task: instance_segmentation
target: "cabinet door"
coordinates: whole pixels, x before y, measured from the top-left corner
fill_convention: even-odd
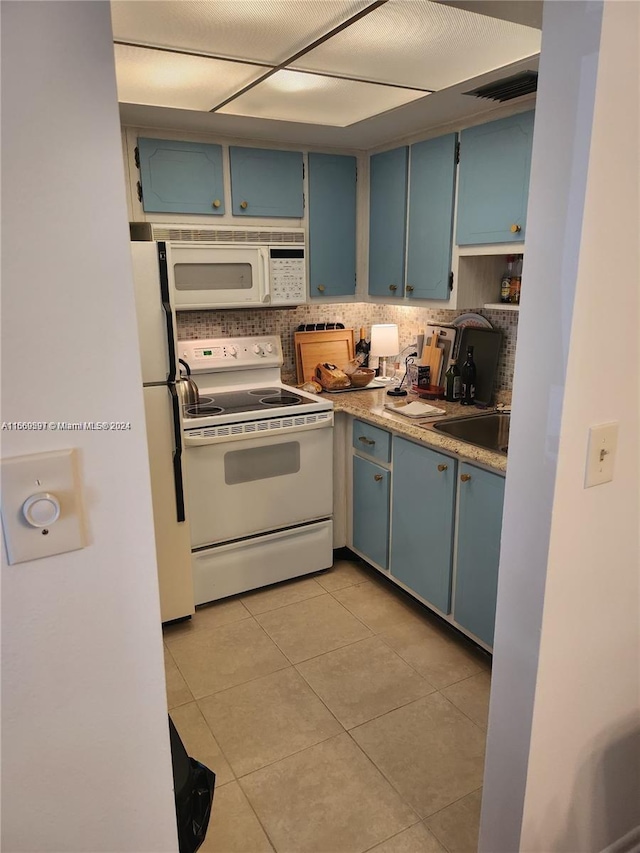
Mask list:
[[[303,161],[301,152],[239,147],[229,147],[230,158],[232,203],[233,215],[263,217],[290,217],[301,218],[303,214]]]
[[[222,162],[222,149],[220,145],[147,138],[137,138],[142,190],[142,202],[145,212],[191,213],[221,215],[225,213]]]
[[[461,136],[457,234],[458,245],[521,242],[525,236],[534,116],[533,111],[463,130]]]
[[[407,295],[414,298],[439,299],[448,300],[450,292],[449,281],[451,269],[455,175],[456,169],[455,158],[457,134],[450,134],[412,145],[410,151],[410,162],[408,232],[408,246],[406,286]]]
[[[350,296],[355,293],[356,257],[356,157],[311,153],[308,158],[309,176],[309,232],[310,296]]]
[[[391,536],[392,540],[390,566],[391,574],[445,614],[450,613],[455,479],[456,463],[453,459],[403,439],[393,437],[393,492]]]
[[[454,604],[454,620],[489,645],[493,646],[499,558],[504,494],[504,478],[466,464],[460,464],[460,472],[456,570]]]
[[[353,461],[353,545],[358,551],[380,567],[386,569],[388,565],[390,472],[370,461],[354,456]]]
[[[370,214],[369,257],[369,294],[377,296],[402,298],[404,282],[408,151],[407,146],[374,155],[370,159]]]

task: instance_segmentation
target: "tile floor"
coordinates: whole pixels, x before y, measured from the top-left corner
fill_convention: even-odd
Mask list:
[[[171,715],[190,755],[212,768],[217,775],[213,814],[202,853],[476,853],[490,679],[490,659],[356,558],[340,559],[331,570],[200,608],[190,622],[164,628],[168,702]]]

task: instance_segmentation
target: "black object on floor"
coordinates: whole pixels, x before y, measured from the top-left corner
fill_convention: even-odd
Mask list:
[[[172,721],[169,716],[170,740],[172,759],[179,847],[180,853],[195,853],[204,842],[210,818],[215,784],[215,774],[207,767],[189,756]]]

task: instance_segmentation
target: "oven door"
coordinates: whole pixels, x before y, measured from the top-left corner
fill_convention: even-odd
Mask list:
[[[333,431],[331,424],[314,429],[292,430],[280,434],[206,443],[185,447],[187,490],[192,548],[233,540],[329,517],[332,513],[332,473]]]
[[[235,308],[270,305],[268,248],[262,247],[246,247],[203,245],[190,245],[171,243],[167,253],[169,277],[175,309],[180,310],[201,310],[223,308]]]

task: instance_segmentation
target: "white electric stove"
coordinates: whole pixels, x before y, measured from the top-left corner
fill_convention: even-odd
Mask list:
[[[332,563],[332,503],[333,403],[281,383],[282,350],[279,336],[244,337],[178,341],[178,356],[188,363],[201,397],[198,405],[183,408],[182,417],[186,466],[186,488],[192,550],[192,564],[196,605],[329,567]]]

